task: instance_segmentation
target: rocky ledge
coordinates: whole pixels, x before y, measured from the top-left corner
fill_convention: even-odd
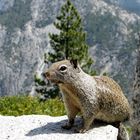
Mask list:
[[[99,140],[117,140],[118,129],[110,125],[94,125],[92,129],[85,133],[84,134],[74,133],[74,129],[78,126],[77,125],[81,124],[81,119],[77,118],[76,121],[74,128],[71,130],[67,130],[61,129],[61,125],[67,122],[67,116],[56,117],[52,117],[43,115],[26,115],[24,116],[15,117],[13,116],[0,116],[0,140],[47,140],[92,140],[90,139]]]

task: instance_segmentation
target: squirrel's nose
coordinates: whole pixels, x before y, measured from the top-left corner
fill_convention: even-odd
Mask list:
[[[50,77],[50,76],[49,72],[43,72],[42,75],[45,79],[46,78]]]
[[[41,76],[45,77],[45,73],[44,72],[40,74],[43,75]]]

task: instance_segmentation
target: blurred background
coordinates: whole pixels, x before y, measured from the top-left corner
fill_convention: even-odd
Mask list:
[[[49,41],[49,33],[56,33],[57,31],[53,24],[56,19],[57,15],[60,11],[61,6],[64,4],[65,0],[42,0],[38,1],[34,0],[0,0],[0,96],[18,95],[33,94],[34,87],[34,74],[39,73],[43,70],[44,66],[44,52],[49,52],[51,49]],[[140,0],[86,0],[72,0],[73,4],[77,9],[82,19],[83,28],[86,32],[87,36],[86,42],[90,46],[89,51],[94,61],[93,65],[93,69],[95,69],[98,75],[106,73],[111,77],[115,79],[122,87],[125,93],[129,98],[132,94],[132,89],[134,74],[134,69],[136,61],[136,51],[137,47],[136,44],[135,37],[140,27]]]

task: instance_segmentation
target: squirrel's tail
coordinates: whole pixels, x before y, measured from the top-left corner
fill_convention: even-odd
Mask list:
[[[127,131],[125,127],[122,123],[120,123],[118,129],[118,135],[117,140],[129,140],[129,136]]]
[[[117,140],[129,140],[129,136],[127,131],[123,123],[121,122],[116,122],[111,124],[113,125],[113,126],[117,128],[118,128],[118,133]]]

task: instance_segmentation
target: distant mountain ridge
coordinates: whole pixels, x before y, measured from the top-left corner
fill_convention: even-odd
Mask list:
[[[64,2],[64,0],[56,0],[52,1],[48,0],[42,0],[38,1],[34,0],[6,0],[8,3],[4,3],[4,0],[0,0],[2,2],[5,4],[3,7],[7,7],[5,10],[1,10],[1,5],[0,8],[0,28],[0,94],[2,96],[7,95],[11,95],[22,94],[30,92],[33,84],[33,77],[35,72],[39,69],[40,63],[42,63],[43,59],[44,52],[50,50],[48,32],[57,32],[52,23],[56,18],[56,16],[59,11],[61,6]],[[83,20],[84,29],[86,30],[87,34],[87,43],[91,46],[90,53],[95,61],[93,66],[98,72],[98,74],[106,73],[113,78],[119,82],[125,91],[126,95],[130,96],[131,92],[131,87],[133,80],[133,74],[135,62],[136,52],[135,54],[136,46],[135,38],[137,31],[140,31],[140,18],[138,15],[126,12],[118,7],[111,4],[111,5],[101,0],[76,0],[78,1],[71,0],[77,8]]]
[[[133,12],[139,15],[140,15],[140,0],[104,0],[104,1],[109,3],[114,4],[121,7],[121,8],[126,10],[130,12]]]

